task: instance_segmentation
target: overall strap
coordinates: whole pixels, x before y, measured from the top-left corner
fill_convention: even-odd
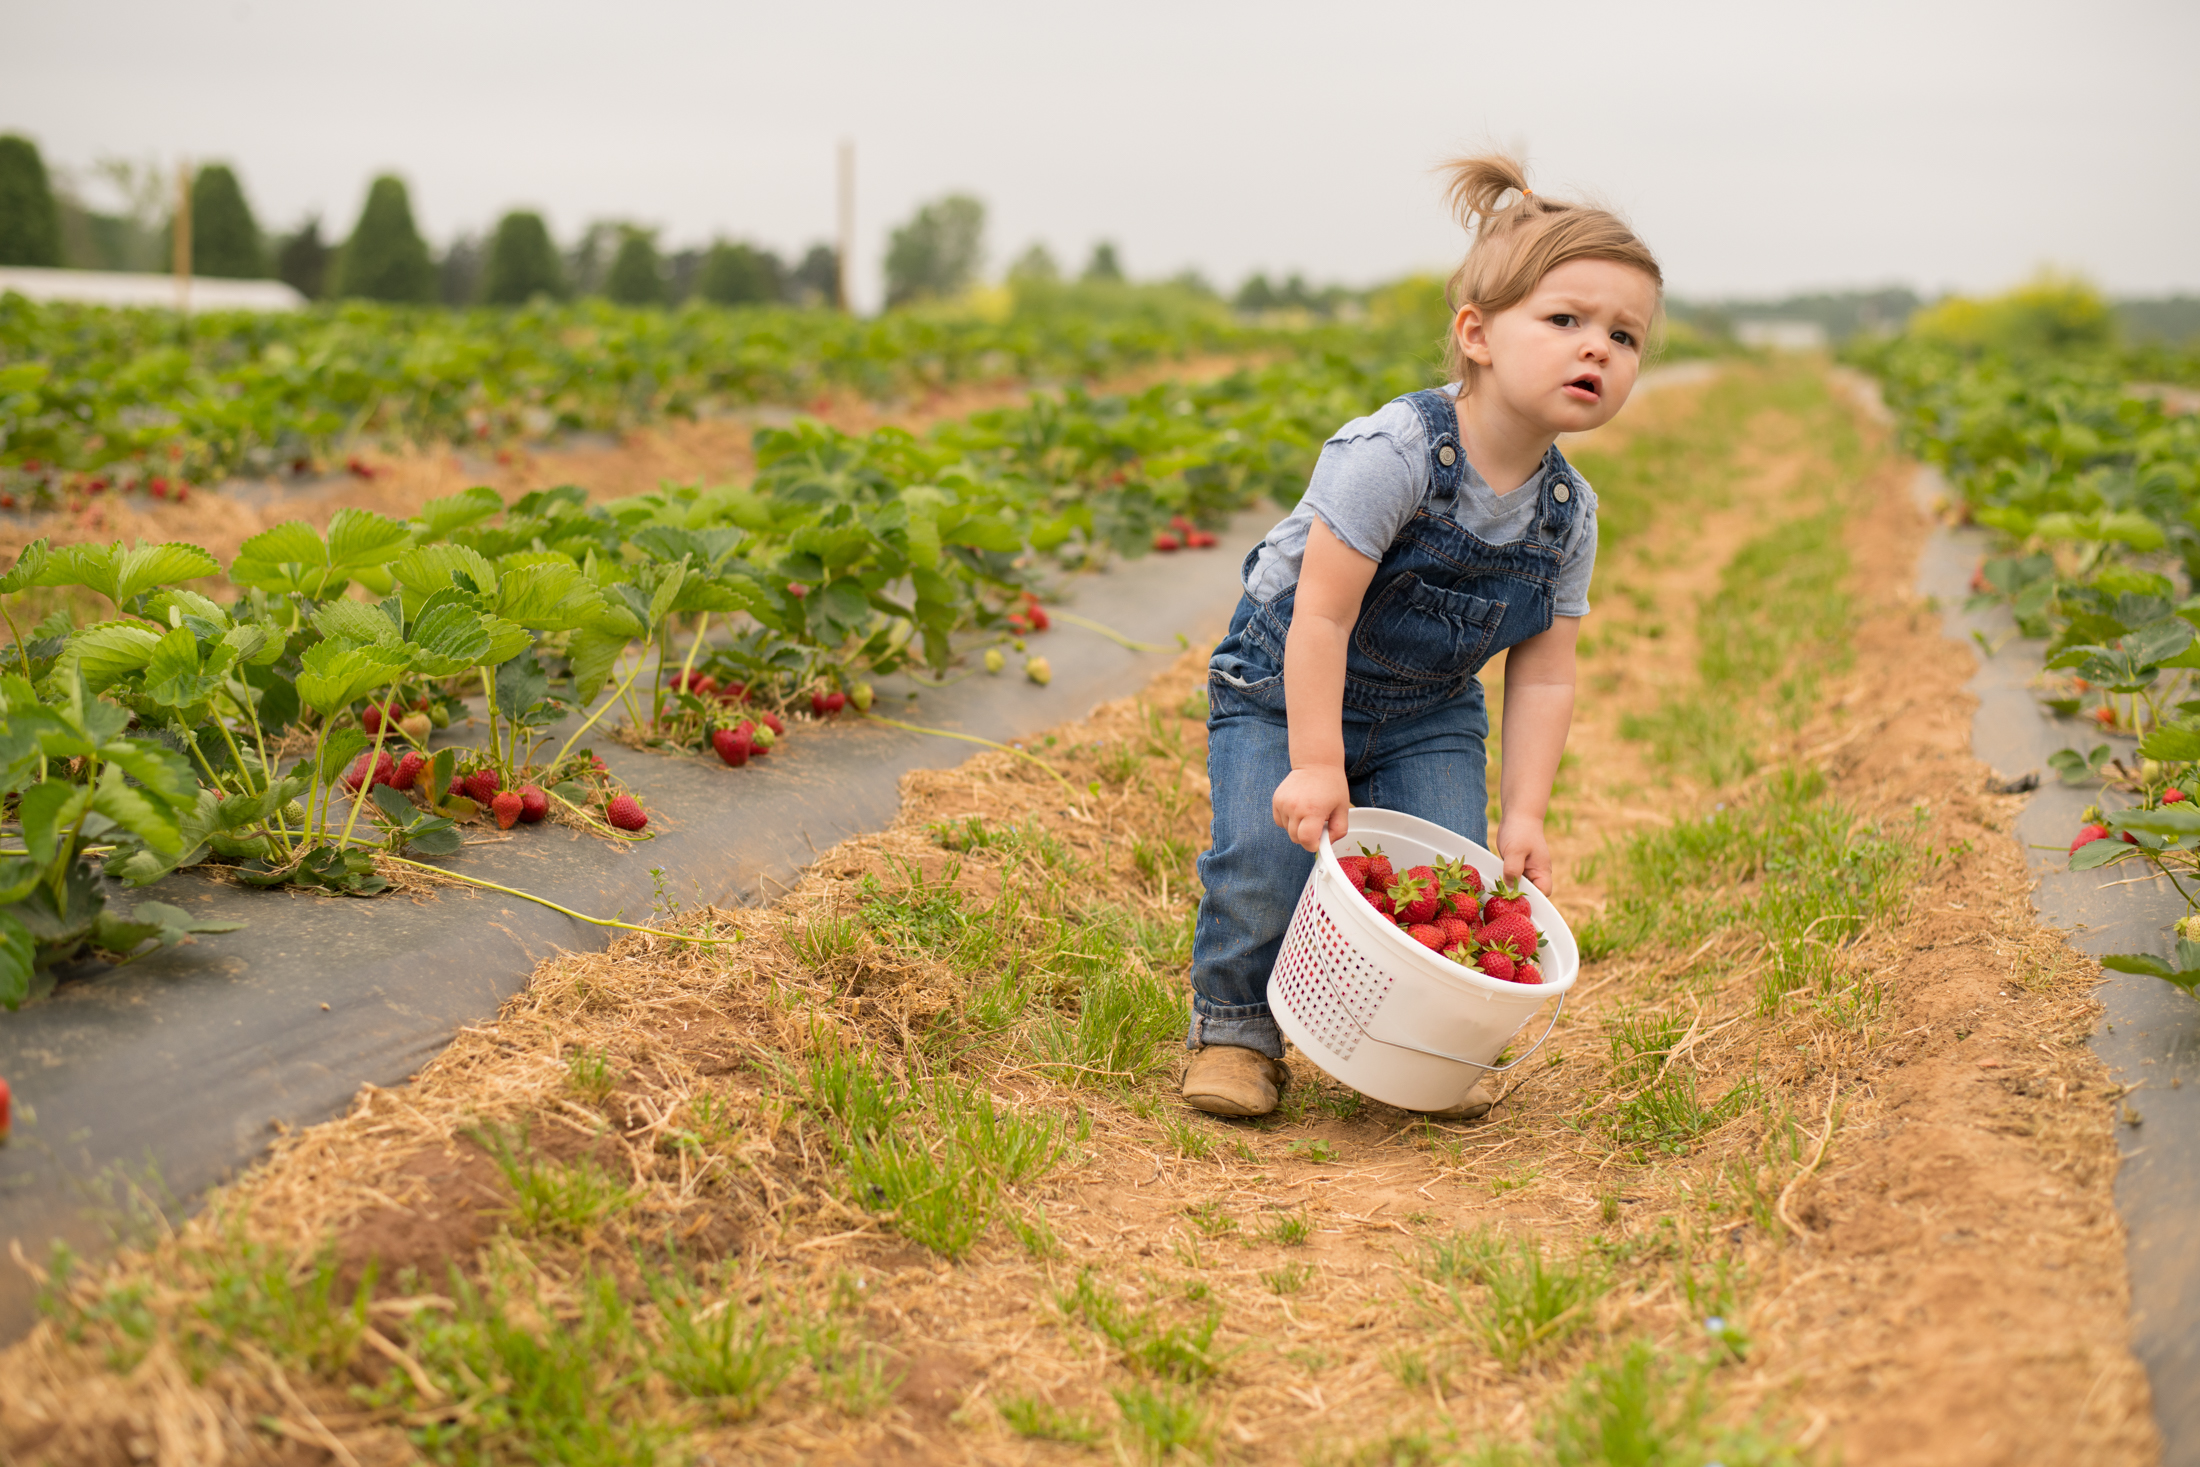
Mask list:
[[[1441,388],[1429,388],[1406,394],[1401,400],[1413,405],[1423,422],[1426,436],[1431,487],[1428,502],[1440,511],[1448,507],[1455,498],[1463,479],[1465,460],[1460,441],[1454,401],[1449,393]]]
[[[1552,546],[1563,547],[1571,536],[1581,504],[1582,482],[1569,465],[1554,443],[1546,453],[1542,467],[1542,482],[1539,492],[1542,537]]]

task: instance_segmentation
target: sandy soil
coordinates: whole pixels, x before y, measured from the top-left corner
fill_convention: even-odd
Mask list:
[[[2032,923],[2012,814],[1968,751],[1970,657],[1908,592],[1927,525],[1905,495],[1906,467],[1882,451],[1850,493],[1856,653],[1798,728],[1765,730],[1766,753],[1818,767],[1861,818],[1912,828],[1926,853],[1906,904],[1841,955],[1886,995],[1878,1016],[1846,1028],[1807,1009],[1758,1013],[1746,946],[1622,952],[1587,966],[1550,1052],[1481,1124],[1446,1128],[1352,1097],[1299,1057],[1286,1111],[1257,1126],[1182,1117],[1161,1080],[1130,1091],[1066,1088],[1011,1056],[986,1060],[996,1090],[1034,1106],[1084,1105],[1095,1120],[1081,1159],[1033,1189],[1061,1251],[1035,1258],[999,1228],[960,1265],[944,1264],[851,1203],[763,1068],[823,1021],[895,1053],[921,1054],[968,996],[944,966],[874,946],[821,968],[796,951],[801,923],[856,911],[862,882],[919,869],[987,903],[1020,877],[982,849],[953,869],[929,828],[941,820],[1030,821],[1087,863],[1078,880],[1159,920],[1182,920],[1190,897],[1136,868],[1136,843],[1197,837],[1205,822],[1201,726],[1180,713],[1202,659],[1190,653],[1149,691],[1041,741],[1067,785],[1006,754],[911,778],[896,827],[834,849],[731,961],[638,942],[546,964],[496,1024],[468,1031],[409,1088],[367,1092],[349,1117],[291,1138],[222,1204],[244,1234],[307,1250],[334,1238],[348,1270],[483,1266],[502,1249],[504,1191],[467,1129],[485,1115],[532,1115],[550,1153],[628,1167],[647,1194],[621,1232],[534,1261],[557,1277],[673,1240],[754,1280],[863,1280],[869,1324],[901,1374],[885,1408],[854,1417],[794,1388],[747,1424],[697,1423],[688,1445],[709,1461],[1070,1461],[1082,1452],[1013,1435],[995,1403],[1026,1392],[1109,1421],[1124,1368],[1055,1303],[1082,1271],[1190,1319],[1192,1294],[1224,1306],[1207,1447],[1223,1460],[1427,1461],[1481,1438],[1525,1438],[1586,1362],[1632,1338],[1693,1352],[1705,1326],[1685,1283],[1721,1269],[1752,1348],[1718,1374],[1719,1413],[1823,1460],[1881,1464],[2152,1463],[2158,1454],[2143,1374],[2129,1353],[2122,1233],[2111,1200],[2113,1093],[2088,1050],[2096,970]],[[1633,594],[1605,594],[1558,816],[1561,906],[1584,914],[1610,895],[1579,873],[1608,837],[1747,792],[1698,790],[1617,733],[1621,712],[1690,682],[1692,606],[1709,567],[1785,512],[1810,445],[1768,419],[1752,424],[1727,504],[1651,525],[1609,569]],[[1,1357],[0,1454],[27,1461],[407,1460],[391,1416],[361,1410],[342,1384],[229,1365],[200,1379],[159,1349],[125,1379],[49,1327]],[[1515,1366],[1502,1365],[1433,1300],[1412,1266],[1433,1239],[1494,1224],[1610,1260],[1615,1282],[1580,1340]],[[1793,1160],[1759,1173],[1768,1129],[1751,1110],[1678,1155],[1640,1162],[1582,1122],[1614,1089],[1605,1053],[1612,1025],[1651,1004],[1695,1006],[1679,1054],[1709,1096],[1749,1077],[1796,1126]],[[666,1156],[658,1138],[707,1089],[742,1117],[720,1181]],[[617,1056],[625,1078],[600,1108],[570,1098],[565,1058],[584,1045]],[[1183,742],[1185,763],[1155,756],[1123,782],[1100,759],[1152,726]],[[1635,432],[1701,410],[1706,385],[1646,401]],[[353,1367],[371,1379],[401,1368],[405,1300],[375,1315],[396,1353]],[[1778,1196],[1769,1220],[1734,1205],[1737,1168]],[[172,1246],[137,1275],[189,1276],[188,1248]],[[1313,1224],[1296,1246],[1275,1225],[1295,1216]]]

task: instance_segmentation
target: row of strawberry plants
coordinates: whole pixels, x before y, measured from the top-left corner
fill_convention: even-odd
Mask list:
[[[2193,992],[2200,975],[2200,711],[2200,434],[2200,417],[2176,411],[2164,396],[2127,385],[2119,358],[2107,353],[1977,352],[1914,336],[1869,346],[1858,357],[1879,376],[1907,447],[1942,470],[1966,517],[1994,533],[1994,547],[1973,574],[1974,605],[2007,604],[2022,635],[2046,640],[2041,691],[2050,710],[2137,740],[2128,756],[2105,742],[2058,752],[2050,762],[2072,784],[2099,781],[2132,801],[2126,809],[2092,809],[2069,849],[2073,871],[2137,861],[2168,877],[2196,914],[2180,921],[2174,962],[2142,954],[2111,955],[2105,966],[2156,975]]]
[[[467,824],[492,815],[504,827],[548,816],[610,838],[638,838],[647,816],[614,786],[586,742],[593,734],[748,763],[799,720],[870,707],[870,676],[899,671],[938,681],[971,659],[997,672],[1002,650],[1049,625],[1041,600],[1054,577],[1112,556],[1213,539],[1198,528],[1262,496],[1291,498],[1332,423],[1424,380],[1411,335],[1364,333],[1357,352],[1328,349],[1203,385],[1166,383],[1134,396],[1049,395],[917,436],[895,429],[854,437],[809,420],[757,433],[757,477],[746,486],[682,486],[600,504],[576,486],[531,493],[508,504],[486,486],[430,502],[409,522],[347,507],[322,532],[296,521],[253,536],[227,566],[192,544],[33,544],[0,581],[0,610],[12,642],[0,657],[0,749],[22,838],[15,883],[0,893],[0,1003],[42,991],[58,966],[90,950],[124,955],[151,939],[104,918],[96,869],[141,887],[187,864],[216,860],[247,885],[301,884],[366,896],[385,886],[387,864],[455,853]],[[428,749],[436,728],[469,715],[485,733],[478,747]],[[173,941],[188,924],[140,902],[134,921]],[[570,713],[586,718],[560,741],[549,730]]]
[[[1097,294],[1028,291],[1002,320],[901,311],[867,321],[830,311],[693,305],[675,312],[617,307],[601,301],[457,312],[354,302],[292,314],[212,313],[181,321],[173,312],[39,303],[0,294],[0,492],[17,505],[47,502],[73,488],[169,493],[231,474],[303,471],[331,461],[361,438],[491,442],[577,430],[618,431],[643,422],[757,401],[806,402],[835,389],[879,398],[981,379],[1078,381],[1201,352],[1243,352],[1279,341],[1280,333],[1239,324],[1218,304],[1166,287],[1126,287]]]

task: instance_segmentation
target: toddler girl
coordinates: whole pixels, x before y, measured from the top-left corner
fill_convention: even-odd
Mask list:
[[[1523,877],[1549,892],[1552,864],[1543,822],[1574,705],[1575,645],[1596,551],[1595,496],[1554,447],[1557,436],[1610,422],[1632,390],[1660,301],[1663,275],[1649,249],[1614,214],[1533,194],[1513,159],[1485,155],[1448,164],[1450,199],[1472,243],[1450,283],[1449,386],[1407,394],[1329,439],[1299,504],[1245,560],[1243,598],[1209,664],[1212,845],[1198,862],[1204,889],[1195,935],[1186,1102],[1203,1111],[1245,1117],[1272,1111],[1284,1076],[1282,1035],[1266,1002],[1266,982],[1324,832],[1341,840],[1353,803],[1409,812],[1487,845],[1486,716],[1478,669],[1506,650],[1498,853],[1509,882]],[[1478,1117],[1490,1104],[1480,1085],[1444,1116]]]

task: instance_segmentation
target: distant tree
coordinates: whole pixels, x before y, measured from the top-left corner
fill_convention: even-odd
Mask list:
[[[218,278],[259,279],[269,274],[264,240],[234,171],[226,165],[217,163],[198,168],[191,186],[191,269],[195,275]]]
[[[605,293],[612,301],[629,305],[662,305],[665,300],[665,285],[661,261],[651,234],[642,230],[629,228],[621,242],[605,280]]]
[[[1008,279],[1013,283],[1038,282],[1051,282],[1059,280],[1061,272],[1058,263],[1043,242],[1034,242],[1008,269]]]
[[[327,284],[332,250],[321,238],[319,216],[310,216],[295,233],[283,240],[277,252],[276,267],[277,278],[290,285],[309,300],[320,298]]]
[[[1217,298],[1218,293],[1212,284],[1196,267],[1188,267],[1168,280],[1169,285],[1185,292],[1210,299]]]
[[[0,135],[0,265],[59,267],[62,262],[58,211],[48,176],[36,143],[18,134]]]
[[[787,298],[800,304],[817,304],[836,309],[842,308],[840,260],[837,251],[829,245],[819,243],[812,245],[789,276],[786,288]]]
[[[439,295],[438,271],[415,225],[405,184],[392,174],[374,179],[355,231],[343,247],[335,269],[337,295],[393,302],[433,302]]]
[[[1245,281],[1235,296],[1233,303],[1238,312],[1257,313],[1273,309],[1279,304],[1278,295],[1264,273],[1256,273]]]
[[[725,305],[771,303],[784,299],[787,293],[786,269],[775,253],[740,242],[716,241],[703,257],[695,293],[704,299]]]
[[[891,234],[885,266],[888,307],[919,299],[954,295],[975,280],[982,263],[985,208],[980,200],[966,195],[950,195],[921,207],[913,218]]]
[[[542,215],[532,211],[512,211],[501,217],[489,246],[479,299],[490,305],[521,305],[541,294],[557,299],[565,294],[564,272]]]
[[[439,298],[446,306],[463,307],[475,303],[480,297],[485,265],[485,250],[478,236],[460,235],[452,241],[439,264]]]
[[[701,249],[687,248],[667,256],[665,261],[667,304],[678,306],[694,296],[705,254]]]
[[[1086,281],[1122,281],[1125,277],[1114,246],[1112,242],[1102,241],[1096,244],[1081,277]]]

